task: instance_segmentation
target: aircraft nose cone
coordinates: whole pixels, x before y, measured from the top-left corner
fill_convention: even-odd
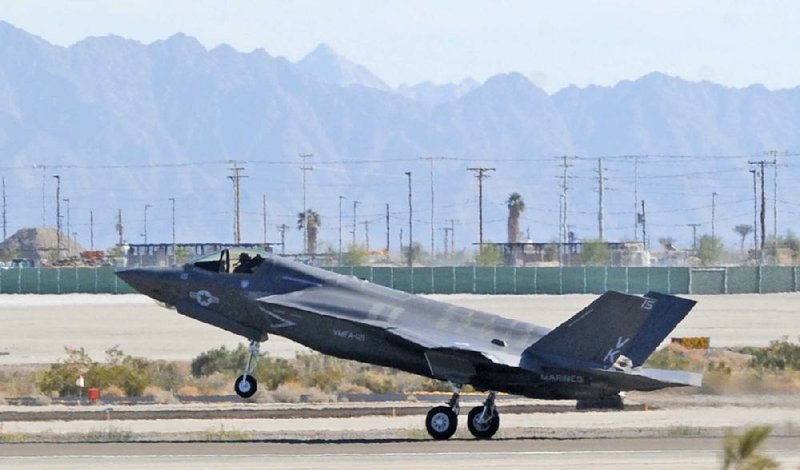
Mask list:
[[[141,269],[129,269],[121,271],[117,271],[116,275],[131,287],[142,293],[147,293],[154,277],[153,273],[150,273]]]

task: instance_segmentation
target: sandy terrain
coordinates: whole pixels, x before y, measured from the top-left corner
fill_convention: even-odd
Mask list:
[[[106,348],[117,345],[129,354],[151,358],[189,360],[201,352],[222,345],[233,347],[244,339],[185,317],[172,310],[163,309],[146,297],[139,295],[87,295],[75,294],[58,296],[32,295],[0,295],[0,364],[49,363],[64,357],[64,347],[84,347],[95,359],[101,359]],[[675,329],[674,336],[710,336],[712,346],[766,345],[772,340],[787,336],[794,338],[800,337],[800,293],[787,294],[711,296],[690,296],[699,303],[686,319]],[[430,298],[554,328],[590,302],[595,295],[528,296],[435,295]],[[306,348],[279,337],[272,337],[261,349],[271,355],[289,357]]]

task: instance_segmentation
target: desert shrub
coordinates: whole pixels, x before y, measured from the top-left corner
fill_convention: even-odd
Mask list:
[[[281,358],[274,358],[265,356],[259,359],[254,375],[260,383],[268,390],[273,390],[283,383],[297,379],[297,373],[292,365],[288,360]]]
[[[302,395],[306,393],[307,389],[300,383],[295,381],[291,381],[278,386],[275,390],[270,393],[275,401],[286,403],[299,403]]]
[[[177,395],[182,396],[191,397],[195,397],[200,395],[200,391],[198,387],[191,385],[185,385],[180,387],[177,391]]]
[[[752,355],[751,367],[761,370],[769,370],[776,371],[791,370],[800,371],[800,345],[790,341],[785,336],[783,339],[771,342],[769,346],[760,348],[750,347],[741,349],[743,353]]]
[[[356,377],[354,381],[356,385],[362,386],[375,393],[389,393],[397,391],[397,387],[393,380],[388,376],[378,371],[371,370],[367,370]]]
[[[101,390],[101,397],[118,398],[125,398],[125,393],[123,389],[115,385],[111,385]]]
[[[191,372],[194,377],[208,376],[216,372],[234,374],[242,370],[249,354],[248,349],[243,344],[239,344],[235,350],[229,350],[224,346],[204,352],[191,361]]]
[[[149,363],[148,368],[151,377],[151,381],[153,385],[165,390],[169,390],[173,391],[179,388],[189,380],[189,375],[188,368],[183,364],[172,361],[157,360]]]
[[[232,377],[237,376],[243,372],[249,355],[249,349],[241,343],[236,349],[230,350],[224,346],[202,353],[191,362],[191,373],[195,378],[209,376],[215,373],[219,373]],[[264,355],[259,357],[253,374],[262,386],[269,390],[273,390],[283,383],[297,378],[297,374],[290,361],[282,358],[275,358]]]
[[[52,364],[49,369],[41,373],[37,381],[41,391],[50,394],[56,393],[60,396],[74,396],[79,394],[79,387],[75,384],[79,376],[83,376],[85,387],[90,388],[108,389],[112,385],[121,388],[127,396],[140,396],[144,390],[151,383],[150,360],[124,355],[120,349],[115,347],[106,351],[107,363],[99,363],[92,360],[83,348],[74,349],[66,348],[67,358],[59,363]]]
[[[143,390],[142,396],[160,404],[175,404],[179,402],[171,391],[164,390],[158,387],[152,386],[148,386]]]
[[[671,344],[653,353],[647,360],[644,365],[647,367],[672,370],[696,371],[698,372],[704,369],[705,363],[702,351],[688,350],[676,344]]]

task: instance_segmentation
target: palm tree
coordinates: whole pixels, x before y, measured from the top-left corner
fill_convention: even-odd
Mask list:
[[[506,202],[508,209],[508,219],[507,223],[508,235],[508,243],[515,243],[519,241],[520,230],[519,225],[519,219],[522,213],[525,209],[525,203],[523,198],[518,192],[512,192],[509,196]]]
[[[725,438],[724,445],[723,463],[722,467],[724,470],[731,469],[773,469],[778,468],[778,463],[770,457],[762,453],[763,443],[771,432],[771,428],[766,426],[756,426],[746,430],[744,434],[740,436],[731,433],[727,433]]]
[[[317,245],[317,240],[320,226],[321,226],[321,216],[312,209],[307,209],[305,213],[301,212],[298,215],[297,226],[298,230],[303,230],[305,224],[306,234],[306,241],[305,246],[309,254],[313,254],[316,253]]]
[[[740,250],[743,255],[744,249],[745,238],[752,232],[753,228],[750,224],[740,224],[734,227],[734,231],[740,235],[741,239],[741,245]]]

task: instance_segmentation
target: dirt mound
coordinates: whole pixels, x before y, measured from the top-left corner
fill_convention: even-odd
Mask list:
[[[58,248],[58,238],[56,229],[47,227],[39,228],[25,228],[21,229],[0,244],[0,251],[10,258],[28,258],[33,260],[38,264],[43,261],[54,259]],[[75,256],[85,250],[82,246],[62,232],[61,239],[61,257]]]

